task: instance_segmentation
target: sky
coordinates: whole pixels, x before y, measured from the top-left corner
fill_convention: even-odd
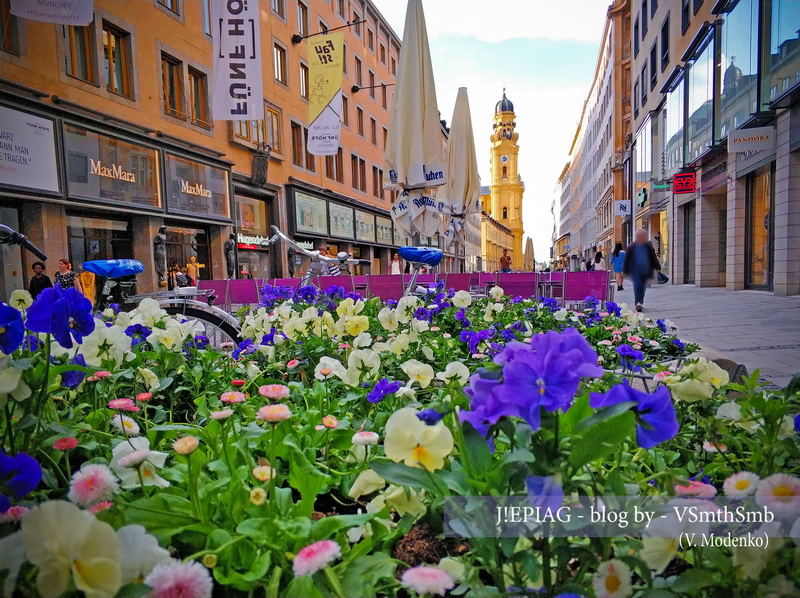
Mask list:
[[[489,185],[491,136],[495,104],[501,99],[504,87],[515,108],[520,150],[520,174],[525,184],[523,211],[525,235],[532,237],[537,261],[547,260],[552,242],[553,219],[550,210],[557,179],[567,161],[569,150],[594,73],[609,0],[504,0],[498,3],[479,0],[423,0],[437,91],[438,106],[443,118],[450,122],[459,86],[468,89],[480,174],[484,185]],[[394,29],[402,38],[406,7],[406,0],[372,0]]]

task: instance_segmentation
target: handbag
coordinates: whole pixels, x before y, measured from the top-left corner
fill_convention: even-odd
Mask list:
[[[658,283],[661,284],[665,284],[669,281],[669,277],[661,272],[659,270],[658,275]]]

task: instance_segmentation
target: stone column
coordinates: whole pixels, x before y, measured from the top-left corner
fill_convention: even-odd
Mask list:
[[[701,194],[697,199],[696,224],[696,236],[695,243],[696,247],[695,264],[695,285],[699,287],[714,287],[719,286],[719,272],[720,266],[719,235],[726,232],[720,230],[719,215],[719,203],[718,196]]]
[[[150,293],[158,291],[158,279],[155,269],[155,260],[153,254],[153,240],[163,223],[162,218],[151,216],[132,216],[133,258],[141,262],[144,266],[144,271],[137,276],[136,293]]]
[[[777,135],[774,216],[774,245],[773,250],[774,272],[773,282],[775,295],[800,295],[800,262],[797,258],[800,253],[800,189],[800,152],[790,152],[791,124],[800,121],[800,110],[795,109],[791,111],[787,110],[780,113],[777,120]]]
[[[53,273],[57,270],[57,263],[59,259],[68,257],[69,251],[66,222],[65,207],[60,204],[31,201],[24,201],[22,205],[21,232],[29,238],[32,243],[47,255],[46,272],[52,278]],[[26,250],[22,250],[22,256],[23,268],[26,280],[31,272],[31,264],[40,259]]]
[[[224,252],[224,245],[232,231],[232,227],[212,225],[210,228],[209,248],[210,260],[210,278],[214,280],[223,280],[227,278],[226,264]]]
[[[745,286],[746,257],[745,252],[746,207],[746,177],[736,178],[735,161],[735,154],[730,154],[728,162],[727,207],[727,252],[726,289],[731,290],[743,290]]]

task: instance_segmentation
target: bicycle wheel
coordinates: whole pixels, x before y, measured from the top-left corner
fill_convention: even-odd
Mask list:
[[[197,308],[177,305],[172,305],[164,307],[167,313],[171,315],[183,316],[188,319],[193,319],[197,320],[204,326],[205,330],[203,334],[208,338],[211,346],[216,349],[222,349],[225,343],[232,343],[235,345],[240,342],[239,331],[229,323],[224,321],[215,315]]]

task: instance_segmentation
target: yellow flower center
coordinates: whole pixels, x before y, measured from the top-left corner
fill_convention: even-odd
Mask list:
[[[539,391],[540,396],[544,394],[545,394],[546,390],[545,388],[545,384],[544,379],[540,378],[536,380],[536,384],[539,386]]]
[[[427,454],[427,450],[419,443],[413,450],[414,461],[420,462],[424,459]]]
[[[734,484],[736,489],[741,491],[746,489],[750,486],[750,482],[748,480],[743,479],[739,480]]]
[[[6,332],[6,328],[1,326],[0,327],[0,334],[2,334]]]
[[[75,322],[73,317],[70,317],[69,320],[69,327],[71,328],[75,328]]]
[[[787,485],[782,485],[774,488],[773,495],[780,498],[785,497],[792,497],[796,496],[794,489]]]
[[[605,581],[605,585],[606,589],[610,592],[614,592],[618,590],[621,585],[620,581],[616,574],[610,574]]]
[[[141,472],[143,477],[151,477],[153,474],[153,472],[148,468],[143,468]]]

